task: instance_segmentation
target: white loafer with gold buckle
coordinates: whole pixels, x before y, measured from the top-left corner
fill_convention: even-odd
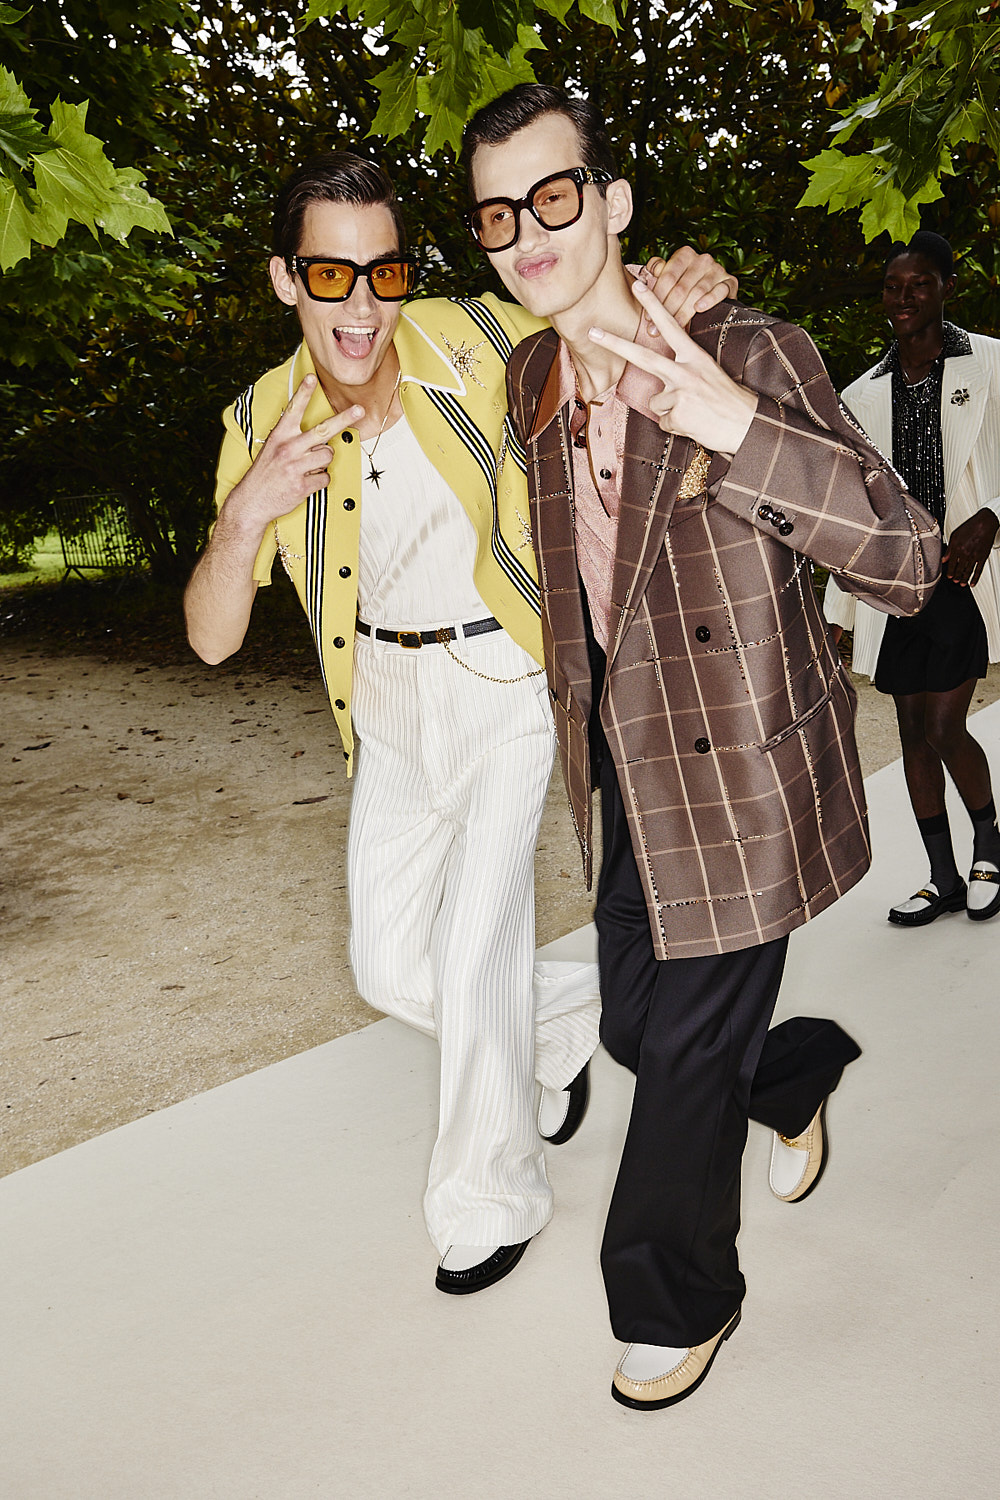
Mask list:
[[[818,1184],[828,1160],[828,1139],[825,1126],[826,1099],[804,1131],[795,1137],[786,1137],[775,1130],[773,1137],[769,1182],[772,1193],[783,1202],[797,1202],[803,1200]]]
[[[970,919],[980,921],[987,920],[1000,911],[1000,873],[990,861],[980,860],[973,864],[969,877],[967,905],[967,914]]]

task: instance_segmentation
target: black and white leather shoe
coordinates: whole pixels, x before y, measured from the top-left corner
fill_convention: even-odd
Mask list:
[[[970,873],[967,902],[967,915],[971,920],[980,921],[988,920],[1000,911],[1000,872],[990,861],[982,860],[974,863]]]
[[[585,1116],[589,1101],[589,1061],[563,1090],[542,1088],[537,1120],[539,1133],[546,1142],[552,1145],[559,1145],[568,1141],[577,1131]]]
[[[967,889],[965,883],[961,881],[953,892],[941,896],[932,883],[915,893],[911,898],[889,909],[888,918],[890,923],[903,926],[921,926],[929,924],[945,913],[966,910]]]
[[[471,1294],[494,1284],[514,1269],[530,1242],[529,1240],[518,1244],[494,1248],[451,1245],[437,1268],[436,1283],[437,1289],[450,1294]]]

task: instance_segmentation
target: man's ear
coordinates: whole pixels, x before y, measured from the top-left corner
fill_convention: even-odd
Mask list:
[[[947,300],[952,297],[956,289],[957,282],[957,278],[954,274],[943,283],[943,296],[942,300]]]
[[[616,234],[622,233],[631,220],[633,212],[633,202],[631,186],[625,179],[618,179],[607,186],[606,199],[609,217],[608,228],[609,233]]]
[[[283,258],[276,255],[269,260],[269,273],[275,293],[281,302],[289,306],[296,306],[298,299],[298,290],[294,275],[290,273]]]

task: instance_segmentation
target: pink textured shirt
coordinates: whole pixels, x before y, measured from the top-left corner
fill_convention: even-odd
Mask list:
[[[629,363],[615,387],[610,388],[588,404],[580,397],[572,357],[566,343],[559,341],[559,411],[569,405],[569,424],[572,446],[576,551],[579,570],[587,595],[596,639],[606,652],[610,635],[612,584],[621,493],[621,470],[628,414],[631,409],[657,422],[647,402],[662,389],[661,381]],[[671,352],[658,333],[651,337],[646,331],[646,319],[642,317],[633,342],[669,356]]]

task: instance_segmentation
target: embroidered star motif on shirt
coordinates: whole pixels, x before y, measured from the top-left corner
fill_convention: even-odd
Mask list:
[[[970,399],[969,393],[967,388],[958,388],[952,393],[951,400],[951,404],[959,406],[964,406]]]
[[[472,345],[467,345],[464,341],[456,347],[442,332],[441,337],[449,352],[452,365],[460,375],[467,377],[484,390],[486,385],[474,374],[473,366],[477,366],[481,363],[481,359],[475,356],[475,352],[486,343],[485,338]]]
[[[289,578],[293,579],[293,571],[291,565],[292,560],[304,560],[302,555],[292,552],[289,545],[281,541],[278,530],[277,521],[274,521],[274,534],[277,553]]]

